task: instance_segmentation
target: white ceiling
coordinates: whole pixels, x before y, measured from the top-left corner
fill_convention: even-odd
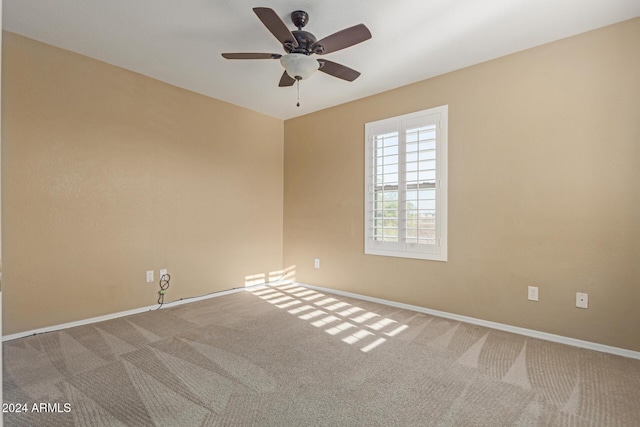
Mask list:
[[[4,29],[56,46],[86,55],[180,87],[282,119],[290,118],[360,98],[593,29],[640,16],[640,0],[322,0],[288,0],[248,2],[227,0],[4,0],[3,19]],[[278,60],[225,60],[219,55],[223,52],[256,52],[283,53],[280,44],[262,24],[251,9],[257,6],[270,7],[276,11],[290,29],[294,29],[289,17],[292,11],[300,9],[309,12],[310,20],[305,29],[320,39],[344,28],[363,23],[370,29],[373,39],[324,57],[360,71],[362,76],[350,83],[319,72],[300,83],[301,107],[296,108],[296,87],[279,88],[278,83],[283,70]]]

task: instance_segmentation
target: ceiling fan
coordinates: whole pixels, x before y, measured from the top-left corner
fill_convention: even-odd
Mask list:
[[[221,53],[225,59],[279,59],[285,69],[279,83],[280,87],[291,86],[298,81],[308,78],[317,70],[338,78],[351,82],[360,76],[359,72],[343,65],[324,59],[314,59],[312,55],[324,55],[355,45],[371,38],[371,33],[363,23],[350,27],[318,40],[312,33],[302,30],[309,21],[309,17],[306,12],[298,10],[291,13],[291,19],[297,30],[290,31],[273,9],[261,7],[257,7],[252,9],[267,28],[280,42],[286,54],[268,53]]]

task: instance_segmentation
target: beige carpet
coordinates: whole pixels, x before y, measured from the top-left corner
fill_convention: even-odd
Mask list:
[[[640,426],[640,361],[547,342],[395,308],[317,292],[293,285],[282,285],[276,288],[261,288],[127,317],[11,341],[4,343],[4,403],[27,403],[28,413],[4,413],[5,426],[254,426],[431,426]],[[33,404],[50,403],[49,412],[33,412]]]

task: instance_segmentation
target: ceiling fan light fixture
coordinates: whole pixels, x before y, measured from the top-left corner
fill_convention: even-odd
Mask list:
[[[303,53],[290,53],[281,57],[280,61],[289,76],[297,80],[301,80],[309,78],[320,66],[319,62],[315,59]]]

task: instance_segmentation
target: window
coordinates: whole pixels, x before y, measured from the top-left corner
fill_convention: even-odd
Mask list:
[[[443,261],[447,261],[447,149],[448,105],[365,124],[366,147],[365,172],[365,253],[369,254]]]

